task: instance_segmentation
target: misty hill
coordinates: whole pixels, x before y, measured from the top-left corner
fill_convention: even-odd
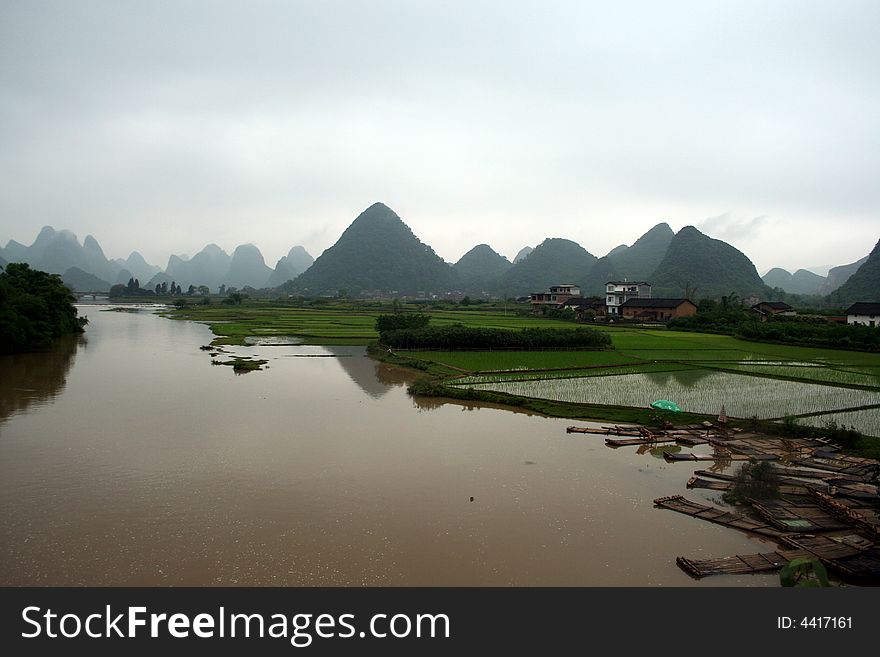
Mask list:
[[[153,276],[161,271],[160,267],[148,263],[138,251],[134,251],[125,259],[115,259],[114,262],[129,273],[129,277],[134,277],[142,281],[147,281]],[[126,282],[129,278],[125,278],[122,282]],[[117,281],[121,278],[118,273]]]
[[[233,286],[239,288],[248,286],[259,289],[265,286],[273,270],[267,266],[259,249],[252,244],[243,244],[236,248],[230,261],[228,270],[223,277],[223,281],[228,287]]]
[[[513,265],[500,279],[500,291],[509,296],[523,296],[533,292],[540,292],[553,285],[566,284],[584,285],[588,274],[598,259],[574,241],[558,238],[547,238],[526,257]]]
[[[828,302],[837,305],[846,305],[856,302],[880,302],[880,239],[858,270],[836,290],[829,295]]]
[[[114,283],[119,283],[126,284],[129,279],[137,278],[140,282],[140,278],[135,276],[129,271],[126,269],[121,269],[117,274]]]
[[[174,281],[182,287],[206,285],[213,290],[219,287],[224,280],[230,268],[232,259],[223,249],[213,243],[205,246],[199,253],[187,260],[172,255],[169,261],[169,268],[165,271]]]
[[[453,265],[453,269],[458,273],[463,287],[469,290],[487,290],[496,286],[494,281],[513,266],[505,257],[499,254],[486,244],[481,244],[474,247],[465,254]]]
[[[0,254],[5,258],[7,262],[26,262],[28,247],[14,240],[9,240],[6,247],[4,249],[0,249]]]
[[[865,256],[856,262],[831,268],[829,271],[825,284],[820,288],[819,293],[825,295],[829,294],[837,289],[847,281],[867,260],[869,256]]]
[[[698,298],[718,298],[734,292],[742,297],[756,295],[765,299],[769,297],[771,291],[760,278],[754,265],[743,253],[725,242],[708,237],[692,226],[685,226],[673,237],[665,256],[649,281],[654,285],[654,297],[685,295],[686,288],[695,289],[691,296]]]
[[[112,284],[95,276],[76,267],[72,267],[63,273],[61,277],[65,285],[77,292],[108,292]]]
[[[161,285],[162,283],[166,283],[170,286],[172,282],[176,283],[176,280],[172,279],[168,274],[163,271],[161,271],[155,275],[145,284],[141,281],[141,287],[150,290],[154,290],[156,285]]]
[[[529,246],[525,246],[518,252],[513,261],[513,265],[519,262],[528,256],[533,250],[533,248]]]
[[[664,257],[675,234],[667,223],[659,223],[644,234],[630,247],[620,246],[611,251],[607,256],[610,260],[618,274],[618,278],[623,278],[634,281],[643,280],[650,282],[650,278],[654,273]]]
[[[6,268],[5,267],[8,263],[1,255],[0,258],[0,267]]]
[[[336,294],[340,289],[350,293],[358,293],[364,290],[408,294],[420,291],[439,292],[454,289],[457,277],[453,269],[428,246],[419,241],[408,226],[389,208],[381,203],[375,203],[360,214],[344,232],[334,245],[324,251],[307,270],[293,281],[286,289],[313,294]]]
[[[267,282],[266,286],[272,288],[280,286],[289,280],[293,280],[300,274],[307,270],[314,262],[314,258],[301,246],[295,246],[290,249],[287,255],[281,257],[278,261],[272,274]]]
[[[604,296],[605,286],[607,282],[622,279],[610,256],[605,256],[598,259],[592,267],[582,284],[582,296]]]
[[[788,293],[796,294],[817,295],[821,286],[826,282],[826,278],[805,269],[799,269],[793,274],[784,269],[778,268],[773,268],[765,274],[762,278],[766,285],[772,288],[780,288]]]
[[[116,263],[107,259],[95,238],[90,235],[86,237],[84,244],[80,244],[75,234],[67,230],[57,231],[50,226],[44,226],[30,247],[11,240],[3,251],[3,257],[9,261],[28,263],[32,268],[51,273],[61,274],[74,267],[105,280],[113,280],[121,267]]]

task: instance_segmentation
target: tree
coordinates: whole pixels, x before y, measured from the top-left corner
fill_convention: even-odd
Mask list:
[[[162,290],[161,287],[161,286],[158,282],[155,287],[155,293],[156,295],[160,295]]]
[[[190,284],[187,291],[187,295],[191,296],[194,295],[196,289],[194,285]]]
[[[210,294],[210,290],[208,286],[204,285],[197,286],[197,290],[201,295],[206,296]]]
[[[61,335],[82,332],[87,322],[87,318],[80,318],[74,305],[75,297],[69,288],[65,286],[60,276],[32,269],[26,263],[9,263],[4,271],[0,272],[0,351],[10,353],[35,349],[45,346]]]
[[[117,297],[125,295],[127,289],[125,285],[118,283],[111,286],[109,293],[110,297]]]

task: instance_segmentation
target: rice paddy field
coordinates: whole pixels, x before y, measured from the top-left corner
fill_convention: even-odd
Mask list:
[[[771,419],[793,416],[805,425],[822,426],[831,420],[870,435],[880,436],[880,354],[750,342],[724,335],[669,331],[665,329],[596,327],[611,334],[613,349],[605,351],[400,351],[396,355],[443,366],[460,374],[444,380],[443,384],[561,402],[643,408],[656,399],[671,399],[688,412],[715,415],[723,405],[731,417]],[[248,305],[195,307],[173,312],[173,316],[207,323],[216,336],[215,344],[276,343],[329,344],[366,344],[377,337],[374,326],[377,315],[389,312],[389,307],[357,305],[310,308],[254,303]],[[432,325],[459,323],[472,326],[512,329],[531,327],[572,327],[571,323],[498,311],[462,310],[431,310]]]
[[[468,374],[447,380],[445,384],[561,402],[643,408],[659,398],[675,401],[684,411],[717,416],[723,403],[729,416],[742,418],[779,419],[791,415],[806,426],[825,426],[830,420],[868,435],[880,436],[880,354],[758,343],[721,335],[605,327],[612,337],[613,351],[601,352],[409,352],[409,356],[456,367]]]

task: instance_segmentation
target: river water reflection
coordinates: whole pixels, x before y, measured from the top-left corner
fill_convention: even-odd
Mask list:
[[[628,449],[608,450],[599,436],[566,435],[569,422],[493,408],[411,399],[404,389],[412,374],[368,360],[362,347],[261,346],[234,348],[235,353],[269,359],[269,369],[236,376],[230,367],[211,366],[209,355],[197,348],[213,337],[203,325],[164,319],[149,312],[103,312],[99,307],[84,307],[91,322],[85,339],[65,341],[50,353],[0,358],[0,536],[2,585],[692,585],[774,585],[775,576],[724,577],[695,582],[674,566],[677,554],[699,558],[768,550],[766,545],[739,533],[651,506],[655,497],[683,492],[692,469]],[[712,499],[693,490],[688,497]]]

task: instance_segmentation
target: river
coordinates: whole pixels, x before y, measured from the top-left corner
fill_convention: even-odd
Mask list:
[[[768,545],[734,531],[652,506],[654,497],[682,493],[693,468],[684,463],[671,464],[632,448],[606,449],[600,436],[565,434],[570,421],[460,403],[416,402],[405,391],[412,374],[370,360],[361,347],[260,346],[231,348],[236,355],[257,355],[268,360],[269,369],[238,375],[197,348],[213,338],[205,325],[166,319],[149,311],[107,312],[102,306],[81,306],[90,321],[85,337],[62,340],[50,352],[0,357],[0,585],[337,585],[758,586],[778,584],[776,575],[730,576],[693,580],[675,566],[676,555],[704,558],[769,550]],[[713,500],[718,494],[687,491],[688,498]]]

